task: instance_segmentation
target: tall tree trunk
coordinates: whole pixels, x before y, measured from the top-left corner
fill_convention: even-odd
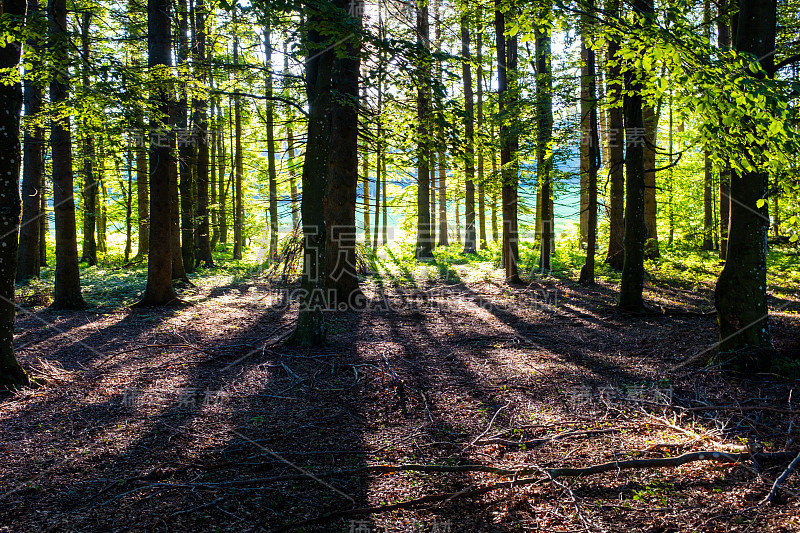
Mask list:
[[[149,180],[147,164],[147,155],[144,149],[140,148],[136,150],[136,178],[137,200],[138,226],[138,244],[137,257],[144,258],[149,252]]]
[[[42,268],[47,266],[47,244],[49,232],[49,224],[47,212],[47,183],[43,172],[40,184],[41,195],[40,193],[41,204],[40,207],[42,215],[39,220],[40,222],[40,228],[39,232],[40,238],[39,242],[40,264]]]
[[[465,220],[466,224],[465,233],[464,254],[473,254],[477,252],[475,224],[475,189],[474,185],[475,173],[474,150],[474,111],[471,66],[472,58],[470,48],[469,18],[467,14],[468,7],[465,2],[462,6],[462,13],[460,21],[461,33],[462,73],[465,105],[464,134],[465,180]]]
[[[719,242],[719,258],[726,261],[728,246],[728,235],[730,219],[730,193],[731,169],[730,164],[727,164],[720,173],[719,180],[720,229]],[[728,50],[731,46],[731,17],[727,14],[728,10],[728,0],[719,0],[718,7],[717,37],[719,49]],[[720,124],[722,128],[725,125]]]
[[[516,36],[505,38],[506,15],[501,11],[502,0],[495,0],[495,19],[498,71],[498,96],[500,121],[502,204],[502,217],[503,221],[502,236],[502,261],[507,283],[519,283],[518,264],[517,204],[518,168],[515,160],[518,143],[516,128],[510,125],[517,113],[516,80],[517,56],[517,41]]]
[[[40,277],[40,237],[41,226],[39,220],[44,214],[41,208],[43,195],[42,188],[44,172],[44,129],[35,122],[42,110],[43,92],[41,86],[34,80],[40,67],[32,66],[26,69],[26,77],[24,89],[24,104],[26,116],[30,122],[24,129],[23,152],[22,201],[22,217],[20,227],[18,259],[16,278],[17,283]],[[27,20],[36,19],[42,16],[37,0],[29,0]],[[26,44],[36,50],[41,49],[36,39],[30,38]]]
[[[234,221],[234,238],[233,259],[237,260],[241,260],[243,256],[244,241],[243,226],[244,221],[243,198],[243,165],[242,142],[241,105],[241,97],[237,94],[234,98],[235,158],[234,162],[235,178]],[[235,35],[233,42],[233,57],[234,67],[238,73],[239,55],[239,44],[238,35]],[[234,21],[236,17],[236,7],[234,10]]]
[[[210,102],[210,120],[208,124],[209,130],[207,134],[209,138],[209,177],[208,190],[210,204],[209,209],[211,232],[211,236],[209,247],[213,258],[213,251],[219,241],[219,209],[217,203],[217,151],[218,147],[217,114],[217,107],[216,98],[212,96]],[[209,78],[209,84],[213,92],[213,73],[209,70],[207,74]]]
[[[85,118],[82,125],[82,138],[83,186],[82,196],[83,200],[83,242],[81,262],[85,262],[90,266],[97,265],[97,243],[95,234],[97,225],[98,185],[94,165],[95,154],[94,137],[91,131],[90,120]],[[82,66],[81,71],[82,87],[84,94],[88,96],[90,90],[89,63],[90,56],[89,35],[92,15],[91,11],[83,11],[81,19],[81,44]]]
[[[643,119],[646,143],[644,147],[645,183],[645,214],[646,242],[645,253],[647,259],[654,259],[660,256],[658,241],[657,221],[656,180],[656,148],[659,117],[660,111],[643,101]]]
[[[551,145],[553,124],[551,30],[549,25],[545,24],[536,29],[536,62],[537,66],[536,85],[537,144],[536,149],[537,171],[537,182],[541,184],[541,252],[539,266],[543,273],[551,270],[551,258],[554,248],[554,233],[553,190],[552,178],[553,168],[553,158]],[[546,1],[541,12],[542,18],[549,17],[549,12],[552,6]]]
[[[271,33],[269,25],[264,30],[265,54],[267,70],[266,89],[267,99],[266,103],[267,123],[267,141],[268,163],[269,189],[270,235],[269,256],[271,262],[277,254],[278,236],[278,210],[277,177],[275,153],[274,125],[275,113],[273,99],[272,54]]]
[[[492,236],[493,242],[498,242],[499,238],[498,223],[498,218],[497,213],[498,209],[497,202],[497,189],[495,182],[492,189],[491,198],[492,224],[491,222]],[[493,181],[496,181],[497,171],[497,155],[493,142],[491,149],[491,161]],[[494,128],[492,125],[492,139],[494,136]]]
[[[323,24],[330,24],[334,21],[325,20],[326,12],[311,11],[306,19],[307,39],[306,83],[308,100],[308,131],[302,178],[302,191],[301,211],[304,245],[304,265],[301,281],[301,292],[296,329],[287,342],[296,345],[318,345],[325,341],[325,329],[323,311],[327,304],[325,288],[327,278],[326,269],[326,246],[325,203],[330,157],[331,133],[331,91],[333,67],[335,52],[318,29]]]
[[[193,111],[190,108],[188,90],[189,83],[188,76],[189,47],[188,34],[190,13],[187,0],[177,0],[177,12],[178,18],[176,42],[177,46],[176,56],[179,71],[183,72],[178,86],[179,95],[175,125],[177,134],[180,206],[180,246],[183,266],[185,272],[190,273],[194,271],[195,259],[195,230],[194,226],[196,203],[194,192],[194,148],[193,143],[189,141],[189,118]]]
[[[346,306],[363,309],[364,297],[360,289],[357,273],[355,217],[358,181],[358,120],[360,59],[361,49],[359,40],[349,40],[343,46],[334,64],[332,79],[332,88],[336,96],[332,104],[331,119],[331,143],[326,196],[324,202],[327,233],[326,252],[327,287],[331,305]],[[350,16],[357,19],[350,22],[354,25],[360,25],[362,15],[355,9]]]
[[[296,176],[296,169],[294,161],[295,156],[294,147],[293,123],[294,117],[291,107],[287,105],[285,114],[286,120],[287,148],[288,153],[287,162],[289,177],[292,223],[293,228],[297,227],[299,223],[299,203]],[[284,64],[283,68],[286,82],[284,93],[286,98],[290,98],[289,88],[289,57],[287,44],[285,41],[283,45]]]
[[[716,285],[715,298],[719,328],[718,354],[735,352],[735,364],[744,369],[763,371],[770,369],[773,352],[768,322],[767,287],[766,273],[767,235],[769,224],[767,204],[759,208],[758,200],[766,197],[769,175],[766,171],[757,170],[748,172],[736,172],[732,174],[730,184],[730,229],[726,262]],[[776,0],[740,0],[736,36],[736,49],[760,59],[761,67],[767,72],[773,71],[777,13]],[[748,123],[741,125],[746,133]],[[742,139],[743,147],[748,142]]]
[[[624,118],[622,106],[616,105],[608,109],[608,168],[610,188],[609,197],[609,239],[606,263],[615,270],[623,270],[625,221],[624,215],[625,193],[625,153]],[[610,103],[618,102],[623,98],[622,59],[620,52],[620,42],[618,37],[612,37],[608,44],[608,64],[607,69],[608,99]],[[610,16],[620,16],[619,0],[610,0],[606,8]]]
[[[381,140],[382,131],[380,119],[380,103],[381,97],[379,88],[379,95],[378,99],[379,103],[378,110],[379,108],[378,125],[378,154],[377,152],[378,163],[376,166],[376,187],[375,208],[376,214],[374,228],[373,239],[377,248],[377,243],[379,235],[380,225],[380,221],[377,215],[381,208],[381,187],[380,187],[382,167],[385,162],[383,158],[383,148]]]
[[[381,167],[382,207],[382,245],[388,245],[388,210],[387,179],[386,156],[385,150],[381,152]]]
[[[139,306],[165,305],[178,300],[172,285],[172,231],[171,208],[171,148],[169,143],[159,142],[151,136],[149,154],[151,204],[150,223],[150,247],[148,259],[148,275],[146,288]],[[148,0],[147,8],[148,16],[148,69],[151,74],[161,71],[171,70],[170,0]],[[159,132],[170,129],[172,124],[171,103],[171,87],[162,82],[151,87],[151,95],[158,104],[158,115],[153,115],[150,120],[150,131]]]
[[[589,46],[589,41],[593,36],[593,17],[594,0],[586,0],[588,14],[582,15],[581,36],[582,56],[585,60],[582,66],[581,87],[581,133],[582,137],[581,146],[586,152],[586,165],[587,177],[586,181],[587,197],[587,247],[586,262],[581,270],[579,281],[585,285],[595,284],[595,251],[597,235],[597,176],[600,165],[600,144],[598,130],[598,119],[597,112],[595,51]]]
[[[417,205],[418,215],[417,228],[416,259],[423,261],[427,261],[432,259],[433,240],[431,235],[430,212],[430,129],[431,69],[428,56],[430,46],[429,25],[429,16],[427,3],[416,3],[416,19],[417,41],[418,47],[424,56],[420,58],[417,75],[417,95],[416,99],[417,109]]]
[[[0,84],[0,106],[5,112],[0,115],[0,125],[5,133],[0,139],[0,170],[8,179],[0,181],[0,193],[4,199],[0,213],[0,221],[5,229],[0,239],[0,389],[13,388],[29,385],[29,378],[17,360],[13,347],[15,312],[14,296],[18,248],[18,226],[22,208],[19,190],[20,148],[19,130],[22,101],[22,88],[19,82]],[[22,43],[11,41],[0,47],[0,68],[15,71],[18,67]],[[2,5],[3,15],[15,18],[21,22],[26,12],[27,2],[23,0],[3,0]]]
[[[623,106],[626,135],[626,146],[625,167],[627,180],[625,214],[624,258],[618,306],[622,309],[638,312],[645,308],[642,296],[644,280],[644,252],[647,230],[645,223],[645,164],[644,153],[646,141],[646,133],[643,114],[643,105],[641,73],[636,72],[631,68],[625,74],[626,93],[623,100]],[[652,0],[635,0],[632,8],[637,17],[652,13]]]
[[[218,144],[218,154],[217,158],[218,166],[218,196],[218,203],[219,233],[219,242],[223,244],[227,244],[228,225],[227,208],[226,152],[225,131],[224,125],[225,121],[224,111],[221,103],[218,109],[219,116],[218,119],[219,129],[217,130]]]
[[[98,160],[99,166],[96,173],[97,185],[97,193],[96,197],[97,203],[96,210],[97,216],[96,220],[97,244],[97,252],[107,254],[107,216],[108,190],[105,184],[105,164],[106,160],[105,147],[101,137],[98,155]]]
[[[430,163],[429,167],[430,171],[430,176],[429,180],[430,186],[430,193],[429,198],[430,202],[429,207],[430,219],[431,237],[432,248],[436,240],[436,176],[438,165],[437,155],[435,151],[431,151],[429,159]]]
[[[476,94],[477,102],[477,110],[476,123],[478,135],[477,142],[477,170],[478,192],[478,210],[479,244],[480,249],[487,249],[486,221],[485,196],[485,185],[484,152],[485,148],[482,135],[484,122],[483,113],[483,85],[484,81],[483,68],[483,55],[482,51],[483,39],[483,12],[480,6],[476,7],[477,27],[476,50],[476,82],[477,90]]]
[[[58,309],[80,309],[86,306],[81,294],[80,279],[76,234],[75,204],[73,197],[73,179],[71,135],[69,114],[51,119],[51,131],[50,140],[55,222],[56,262],[54,300],[51,307]],[[69,64],[66,0],[50,0],[49,12],[54,64],[65,65]],[[50,102],[53,107],[63,113],[63,107],[68,101],[68,72],[57,66],[50,87]],[[10,86],[3,86],[5,90]]]
[[[197,146],[196,182],[197,186],[197,208],[198,222],[196,264],[208,267],[214,266],[211,243],[209,212],[209,126],[207,103],[205,97],[199,97],[194,102],[194,140]],[[204,0],[198,0],[194,9],[197,60],[203,65],[207,61],[206,48],[206,32],[207,10]],[[196,76],[199,83],[204,85],[206,78],[206,66],[200,66],[197,71]],[[212,188],[215,180],[211,179]]]
[[[362,178],[363,221],[365,246],[372,247],[371,240],[370,201],[370,185],[369,172],[370,168],[369,161],[369,145],[367,140],[364,140],[362,147],[362,170],[361,174]],[[367,103],[366,98],[366,87],[363,87],[361,97],[362,101],[362,105],[366,107]],[[379,173],[380,169],[378,164],[377,169],[378,178],[376,181],[376,186],[380,185]],[[377,218],[379,211],[376,211],[376,218]],[[374,246],[377,247],[377,241]]]

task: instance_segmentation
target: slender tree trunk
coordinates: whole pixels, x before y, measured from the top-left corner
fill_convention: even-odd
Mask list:
[[[388,215],[387,174],[385,150],[382,154],[381,170],[382,174],[382,245],[388,245]]]
[[[50,136],[55,224],[56,256],[55,287],[52,307],[58,309],[80,309],[86,306],[81,294],[80,278],[76,236],[75,204],[73,197],[73,179],[70,119],[68,115],[51,121],[51,132]],[[50,0],[49,8],[51,35],[53,43],[54,65],[65,65],[69,63],[68,53],[69,49],[68,42],[66,0]],[[54,108],[59,109],[68,102],[68,72],[56,66],[58,76],[54,76],[50,85],[50,102]],[[2,86],[5,90],[10,86]]]
[[[172,231],[171,208],[171,147],[169,143],[159,142],[151,136],[149,154],[151,204],[150,223],[150,246],[148,260],[148,275],[146,288],[139,306],[165,305],[176,301],[177,297],[172,286]],[[152,73],[171,69],[170,0],[148,0],[147,8],[148,16],[148,69]],[[151,115],[150,128],[154,133],[168,130],[172,125],[171,102],[171,88],[163,82],[151,89],[151,94],[158,104],[158,114]]]
[[[484,152],[485,148],[482,135],[484,123],[483,110],[483,85],[484,81],[483,68],[483,55],[482,51],[483,39],[483,12],[479,5],[476,9],[477,23],[476,56],[476,86],[477,110],[476,123],[478,135],[477,136],[477,170],[478,192],[478,209],[479,243],[480,249],[487,249],[485,197],[485,185]]]
[[[30,384],[28,376],[17,360],[13,347],[15,312],[14,296],[18,248],[18,226],[22,208],[19,190],[20,153],[21,149],[19,135],[20,115],[23,98],[21,84],[17,82],[0,84],[0,106],[5,112],[0,115],[0,125],[5,133],[0,139],[0,170],[8,179],[0,181],[0,193],[4,199],[0,213],[0,221],[4,230],[0,240],[0,389],[14,388]],[[18,67],[22,43],[10,41],[0,48],[0,68],[15,71]],[[27,4],[25,0],[3,0],[2,7],[4,15],[22,20],[25,15]]]
[[[138,244],[137,257],[145,257],[149,252],[149,180],[147,164],[147,155],[145,149],[136,149],[136,177],[137,199],[138,227]]]
[[[626,146],[625,167],[627,180],[625,214],[624,258],[618,306],[622,309],[638,312],[645,308],[642,296],[644,281],[644,250],[647,233],[645,222],[645,162],[644,155],[646,130],[644,125],[642,92],[643,86],[640,75],[631,69],[625,74],[626,92],[623,102],[625,129],[629,133],[626,137]],[[638,15],[652,12],[652,0],[634,0],[633,11]]]
[[[469,18],[466,12],[468,6],[463,4],[461,19],[461,37],[462,71],[465,107],[464,130],[465,182],[465,219],[466,224],[465,233],[464,254],[473,254],[477,252],[475,224],[475,189],[474,184],[475,174],[474,151],[474,111],[471,66],[472,58],[470,48]]]
[[[362,147],[362,170],[361,174],[362,180],[363,220],[365,246],[372,247],[371,238],[370,201],[370,185],[369,172],[370,168],[369,161],[369,146],[368,141],[364,140]],[[366,87],[363,87],[361,97],[363,106],[366,106]],[[379,174],[380,168],[376,164],[378,177],[376,181],[376,187],[380,184]],[[379,211],[376,210],[376,219],[378,216]],[[374,245],[377,247],[377,240]]]
[[[287,149],[288,153],[287,162],[289,177],[292,223],[293,228],[297,228],[299,223],[299,199],[297,187],[296,170],[294,159],[295,157],[294,145],[293,124],[294,117],[291,107],[287,105],[286,110],[286,121]],[[290,74],[289,63],[289,57],[287,45],[285,41],[283,45],[284,65],[284,74]],[[289,98],[291,96],[288,89],[290,77],[286,76],[286,82],[285,97]]]
[[[771,367],[773,353],[768,321],[766,262],[769,219],[767,205],[758,208],[758,200],[766,197],[769,175],[766,171],[757,170],[732,173],[730,184],[730,228],[726,263],[716,284],[715,297],[719,328],[718,354],[735,352],[735,364],[746,370],[766,371]],[[776,0],[740,0],[736,36],[736,50],[760,59],[761,67],[771,73],[774,62],[777,10]],[[746,123],[741,126],[746,133],[750,125]],[[729,356],[717,355],[720,360]],[[746,146],[747,141],[743,139],[742,144]]]
[[[97,252],[107,254],[107,217],[108,191],[105,182],[105,168],[106,156],[103,143],[101,138],[99,149],[98,158],[99,165],[96,176],[98,188],[96,198],[97,202],[96,209],[97,217],[96,221],[97,243]]]
[[[225,115],[221,104],[218,109],[219,113],[219,128],[217,132],[218,138],[218,154],[217,158],[218,166],[218,203],[219,233],[219,242],[223,244],[227,244],[228,225],[227,210],[226,159],[226,153],[225,130],[224,126],[225,122]]]
[[[176,112],[176,129],[178,140],[178,161],[180,205],[180,247],[184,272],[189,273],[194,271],[195,259],[195,230],[194,225],[196,204],[197,200],[194,194],[194,148],[189,140],[189,118],[193,111],[190,107],[189,102],[187,72],[189,57],[189,49],[188,34],[190,13],[187,0],[177,0],[177,13],[178,19],[177,30],[178,34],[175,39],[177,46],[176,56],[179,68],[182,73],[182,80],[178,85],[179,96]]]
[[[505,16],[501,10],[502,0],[495,0],[495,19],[498,71],[498,95],[500,120],[502,204],[503,231],[502,258],[507,283],[519,283],[518,265],[517,202],[518,170],[515,160],[518,143],[516,128],[508,124],[512,123],[517,112],[516,82],[517,54],[517,36],[505,38]]]
[[[94,161],[95,157],[94,138],[88,118],[83,121],[82,128],[82,138],[83,186],[82,196],[83,200],[83,242],[81,262],[85,262],[90,266],[97,265],[97,243],[96,238],[98,194],[98,181],[95,175]],[[90,52],[89,35],[92,15],[91,11],[83,11],[81,21],[81,44],[82,66],[81,71],[82,87],[84,94],[88,95],[90,90],[89,65]]]
[[[580,272],[580,282],[587,285],[595,284],[595,251],[597,236],[597,176],[600,165],[600,144],[598,130],[598,124],[596,90],[596,76],[595,53],[589,44],[589,40],[593,35],[593,24],[592,11],[594,7],[594,0],[587,0],[587,6],[588,14],[582,15],[581,36],[582,56],[585,62],[582,69],[581,86],[582,99],[581,104],[582,141],[581,146],[586,150],[587,176],[586,184],[587,188],[587,247],[586,262]]]
[[[541,184],[541,219],[542,223],[541,242],[541,252],[539,266],[543,273],[551,270],[551,258],[554,248],[554,225],[552,176],[553,166],[551,142],[552,138],[553,118],[552,97],[551,30],[549,26],[544,25],[536,29],[536,53],[537,73],[536,77],[537,141],[536,153],[537,163],[537,182]],[[550,4],[546,2],[542,9],[542,17],[549,16]],[[582,194],[586,193],[585,189]]]
[[[380,102],[381,98],[380,93],[380,86],[378,99],[379,103],[378,130],[378,153],[377,155],[379,164],[376,167],[376,189],[375,208],[376,214],[374,227],[373,240],[377,245],[380,227],[380,221],[377,215],[381,208],[381,186],[380,188],[382,166],[385,162],[383,158],[383,148],[381,140],[382,131],[380,119]]]
[[[646,234],[645,257],[649,259],[654,259],[660,257],[657,226],[656,175],[656,149],[659,115],[659,111],[643,101],[643,119],[646,143],[643,148],[645,171],[645,220]]]
[[[219,241],[219,208],[217,204],[217,160],[218,140],[217,123],[217,107],[216,98],[212,96],[210,103],[210,121],[208,125],[209,130],[207,134],[209,138],[209,181],[208,186],[210,207],[209,210],[211,229],[211,237],[209,245],[211,256],[213,259],[213,251]],[[208,70],[209,83],[213,89],[213,73]]]
[[[492,221],[491,225],[492,233],[492,238],[494,242],[499,242],[498,219],[497,212],[498,210],[497,199],[496,183],[495,183],[492,190],[491,197],[491,201]],[[492,177],[497,177],[497,154],[493,144],[492,143],[491,154]],[[494,137],[494,129],[492,126],[492,137]]]
[[[194,100],[194,134],[193,138],[197,147],[196,179],[197,189],[197,208],[198,222],[196,264],[210,267],[214,266],[211,242],[209,214],[209,133],[208,106],[205,97],[200,97]],[[197,58],[201,65],[207,61],[206,48],[206,32],[207,10],[204,0],[197,0],[194,12]],[[204,84],[206,79],[206,67],[202,66],[196,71],[196,76],[199,83]],[[213,189],[214,178],[210,180]]]
[[[41,207],[40,207],[42,215],[39,220],[40,222],[40,238],[39,242],[40,264],[42,268],[47,267],[47,243],[49,232],[49,224],[47,210],[47,183],[43,172],[40,186],[41,192],[40,196],[41,200]]]
[[[32,80],[40,69],[39,67],[29,67],[26,71],[27,76],[24,86],[24,102],[26,118],[33,122],[24,129],[22,193],[22,218],[20,226],[18,261],[15,281],[20,283],[40,276],[40,235],[41,227],[39,219],[43,218],[42,203],[43,196],[42,187],[44,176],[44,129],[35,122],[42,110],[43,92],[41,86]],[[28,19],[37,19],[42,16],[37,0],[28,0]],[[36,39],[29,39],[27,45],[36,50],[40,49]]]
[[[728,246],[728,235],[730,219],[730,207],[731,203],[730,198],[731,166],[727,164],[720,174],[719,181],[720,229],[719,242],[719,258],[726,261]],[[728,7],[728,0],[719,0],[718,6],[719,14],[717,26],[717,31],[718,47],[723,50],[731,49],[731,18],[727,15]],[[721,127],[725,126],[721,123]]]
[[[430,129],[431,69],[428,57],[421,57],[417,74],[417,181],[417,206],[418,212],[416,254],[418,260],[427,261],[432,259],[433,240],[431,234],[430,199],[430,143],[429,139]],[[429,27],[429,16],[427,3],[416,3],[416,14],[417,43],[423,54],[427,56],[430,46]]]
[[[268,163],[269,189],[270,235],[269,256],[271,262],[277,254],[279,224],[278,217],[277,172],[275,155],[276,151],[274,135],[274,128],[275,112],[273,99],[272,54],[271,33],[269,25],[264,30],[265,52],[267,71],[266,87],[267,99],[266,103],[267,123],[267,141]]]
[[[625,193],[625,154],[624,150],[625,144],[624,116],[622,107],[615,105],[608,110],[608,130],[607,134],[609,148],[608,169],[610,186],[609,199],[609,239],[606,263],[615,270],[623,270],[625,221],[624,215]],[[618,38],[610,38],[608,45],[608,64],[607,68],[608,98],[610,103],[619,102],[623,97],[623,87],[620,45]],[[610,0],[606,8],[611,16],[620,16],[619,0]]]
[[[241,107],[241,97],[237,94],[234,98],[235,158],[234,162],[235,178],[234,221],[234,238],[233,259],[237,260],[241,260],[243,256],[244,241],[243,230],[244,217],[243,202],[243,165],[242,142]],[[235,35],[233,42],[233,56],[234,68],[238,69],[239,59],[239,45],[238,36]],[[234,20],[236,16],[236,8],[234,11]]]

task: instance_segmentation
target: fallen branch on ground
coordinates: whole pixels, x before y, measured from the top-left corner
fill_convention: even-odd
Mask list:
[[[453,499],[478,496],[493,491],[550,481],[562,477],[580,477],[624,470],[675,467],[698,461],[712,461],[724,463],[737,463],[753,458],[769,460],[777,460],[795,456],[793,452],[754,453],[737,453],[733,454],[715,451],[702,451],[683,454],[676,457],[615,461],[581,468],[577,467],[553,468],[531,467],[514,470],[498,468],[482,465],[443,466],[433,465],[381,465],[365,468],[380,472],[417,471],[452,472],[484,472],[512,477],[511,481],[487,484],[474,488],[452,493],[435,494],[393,504],[332,512],[314,518],[287,524],[277,530],[278,532],[349,517],[383,513],[391,511],[418,507]],[[520,476],[542,471],[546,476],[518,478]]]

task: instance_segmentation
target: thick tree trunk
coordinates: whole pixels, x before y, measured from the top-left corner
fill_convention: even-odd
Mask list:
[[[610,188],[609,195],[609,239],[606,263],[615,270],[623,270],[625,221],[624,216],[625,190],[625,154],[624,150],[625,142],[623,108],[615,105],[608,110],[608,167]],[[608,45],[608,53],[609,63],[607,72],[608,94],[608,102],[619,102],[622,98],[623,93],[620,48],[620,41],[616,38],[610,38]],[[619,0],[610,0],[607,9],[611,16],[619,16]]]
[[[19,136],[20,116],[22,101],[22,90],[19,82],[0,84],[0,109],[5,110],[0,116],[0,125],[5,134],[0,137],[0,170],[8,179],[0,181],[0,194],[4,200],[0,208],[0,223],[4,229],[0,237],[0,389],[13,388],[29,385],[29,378],[17,360],[13,347],[15,313],[14,294],[18,247],[18,225],[22,209],[19,188],[19,178],[21,149]],[[0,48],[0,68],[12,71],[17,69],[20,59],[21,42],[11,40]],[[20,24],[25,15],[27,4],[25,0],[3,0],[2,5],[3,14],[18,19]]]
[[[296,345],[321,345],[325,339],[324,309],[327,305],[325,287],[327,278],[326,267],[326,251],[325,198],[330,160],[331,132],[331,91],[333,67],[335,52],[318,29],[321,24],[333,23],[318,12],[311,12],[306,20],[309,57],[306,62],[306,78],[308,102],[308,130],[303,170],[301,211],[304,243],[304,267],[301,279],[301,291],[296,329],[287,342]],[[339,4],[345,0],[336,0]]]
[[[350,40],[344,45],[343,55],[336,58],[332,78],[332,88],[336,96],[332,104],[331,127],[331,143],[326,196],[324,202],[327,233],[326,254],[327,287],[331,305],[335,304],[342,308],[363,308],[365,301],[359,285],[357,273],[355,217],[358,181],[358,111],[359,103],[360,41]],[[360,24],[360,14],[357,21],[352,23]]]
[[[428,57],[421,57],[417,75],[417,96],[416,100],[417,108],[417,203],[418,215],[417,228],[416,259],[423,261],[432,260],[433,239],[431,234],[430,199],[430,128],[431,70]],[[430,47],[429,26],[429,17],[427,3],[417,3],[416,8],[417,43],[423,54],[427,56]]]
[[[86,306],[81,294],[79,266],[77,247],[75,208],[73,193],[72,149],[69,115],[51,121],[51,133],[50,138],[55,222],[56,262],[54,299],[51,307],[58,309],[80,309]],[[69,49],[68,42],[66,0],[51,0],[49,8],[51,34],[55,64],[66,65],[69,61],[68,55]],[[58,68],[58,75],[53,77],[50,86],[50,104],[57,110],[68,102],[68,73]]]
[[[24,103],[26,115],[32,122],[24,129],[22,193],[22,218],[20,226],[18,262],[15,280],[20,283],[40,276],[40,235],[41,227],[39,219],[44,214],[41,208],[43,195],[42,188],[44,172],[44,129],[34,122],[42,110],[43,90],[33,79],[41,68],[32,67],[26,70],[27,77],[24,89]],[[28,0],[28,19],[42,17],[37,0]],[[29,39],[28,44],[35,50],[40,49],[35,39]]]
[[[625,75],[626,91],[623,102],[626,136],[626,148],[625,167],[627,180],[625,214],[624,258],[618,306],[622,309],[637,312],[644,310],[643,298],[645,241],[647,237],[647,229],[645,223],[645,162],[644,153],[646,142],[646,132],[644,124],[641,74],[630,69]],[[652,11],[652,0],[635,0],[633,8],[635,13],[648,13]]]
[[[475,191],[474,182],[475,174],[474,151],[474,110],[471,65],[472,58],[470,48],[469,18],[464,10],[461,16],[461,37],[462,69],[465,107],[464,130],[465,183],[465,231],[464,254],[473,254],[477,252],[477,247],[475,225]],[[461,8],[466,10],[467,6]]]
[[[177,297],[172,286],[172,242],[171,197],[171,148],[169,143],[159,142],[151,138],[149,154],[151,204],[150,225],[150,247],[148,259],[148,275],[146,288],[139,306],[165,305],[175,302]],[[148,0],[148,68],[151,73],[161,70],[171,69],[170,0]],[[162,83],[151,89],[153,98],[158,102],[158,115],[154,115],[150,120],[151,131],[160,132],[168,129],[172,126],[171,105],[171,87]]]
[[[719,328],[718,359],[727,359],[724,353],[735,353],[735,364],[744,370],[768,371],[772,362],[772,345],[768,322],[768,310],[766,288],[766,274],[767,236],[769,221],[767,205],[757,206],[758,200],[766,196],[769,176],[766,171],[742,172],[732,173],[730,184],[730,229],[726,262],[716,286],[715,297]],[[741,52],[760,58],[761,65],[766,72],[772,72],[776,31],[777,8],[775,0],[740,0],[736,36],[736,48]],[[747,131],[747,123],[742,127]]]
[[[517,43],[516,36],[505,39],[505,16],[501,10],[502,0],[495,0],[495,19],[498,71],[498,90],[499,112],[501,120],[500,133],[501,151],[502,215],[503,220],[502,239],[502,260],[507,283],[519,283],[518,264],[517,204],[518,170],[515,160],[518,147],[518,139],[515,127],[511,125],[517,113],[517,100],[514,88],[516,84],[517,52]]]

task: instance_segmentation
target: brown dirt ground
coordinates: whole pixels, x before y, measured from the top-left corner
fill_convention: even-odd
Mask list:
[[[713,347],[715,328],[710,292],[648,287],[648,301],[684,311],[633,317],[614,311],[615,285],[601,284],[589,289],[561,280],[514,288],[488,283],[433,284],[418,289],[412,300],[400,287],[365,283],[368,296],[392,304],[330,316],[329,344],[321,349],[290,349],[277,342],[291,328],[297,308],[275,302],[281,285],[259,281],[193,292],[194,305],[169,309],[61,312],[30,308],[19,317],[17,345],[22,363],[50,381],[45,387],[0,397],[0,531],[268,531],[327,512],[392,503],[509,479],[483,473],[416,473],[327,475],[367,465],[409,463],[506,466],[582,466],[629,458],[663,457],[696,450],[735,450],[747,439],[772,451],[798,451],[797,414],[748,409],[685,411],[687,407],[714,405],[798,409],[797,383],[769,375],[733,375],[716,368],[669,369],[689,356]],[[626,471],[540,483],[399,511],[334,520],[295,531],[411,532],[614,531],[647,532],[800,531],[800,474],[789,478],[775,503],[750,511],[789,462],[728,464],[697,462],[674,468]],[[773,298],[772,332],[778,351],[797,355],[800,303]],[[577,434],[523,446],[515,443],[569,431]],[[557,291],[557,302],[546,304],[538,290]]]

